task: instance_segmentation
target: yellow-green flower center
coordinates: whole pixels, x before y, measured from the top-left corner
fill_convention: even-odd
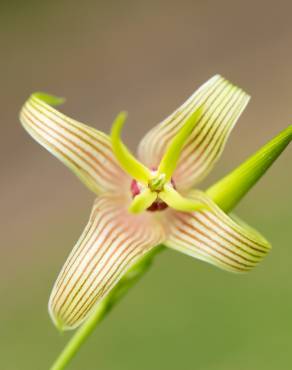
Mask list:
[[[157,170],[156,173],[154,177],[149,180],[148,185],[149,189],[154,192],[158,192],[162,191],[164,186],[166,182],[166,175],[163,173],[157,173]]]
[[[190,199],[183,198],[175,189],[171,180],[179,159],[181,151],[193,129],[201,117],[202,110],[200,106],[196,111],[192,113],[187,117],[183,126],[170,141],[156,171],[152,171],[139,161],[134,156],[127,148],[121,140],[121,131],[126,118],[126,113],[120,113],[117,117],[113,124],[111,133],[112,147],[117,160],[122,168],[134,179],[131,184],[131,190],[134,197],[129,209],[130,213],[139,213],[145,210],[149,210],[153,204],[164,204],[164,209],[168,206],[183,211],[191,211],[198,208],[198,204]],[[132,188],[137,187],[134,194]]]

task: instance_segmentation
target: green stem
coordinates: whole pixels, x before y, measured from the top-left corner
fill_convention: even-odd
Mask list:
[[[66,366],[72,359],[75,355],[82,344],[89,336],[93,331],[96,326],[105,316],[107,311],[108,311],[107,306],[107,302],[104,300],[97,308],[93,315],[91,315],[89,319],[80,327],[72,337],[51,368],[51,370],[60,370],[65,368]]]
[[[107,315],[113,307],[129,290],[145,273],[150,267],[153,261],[154,256],[166,248],[160,244],[150,252],[141,258],[127,273],[105,298],[103,299],[94,312],[76,332],[72,337],[63,350],[50,369],[51,370],[63,370],[69,363],[78,351],[81,346],[91,334],[95,328]]]

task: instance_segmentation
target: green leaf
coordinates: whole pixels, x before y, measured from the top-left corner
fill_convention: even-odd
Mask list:
[[[252,188],[284,150],[292,139],[292,125],[290,125],[265,145],[258,151],[225,177],[208,189],[207,193],[214,201],[218,206],[226,212],[232,210],[248,191]]]

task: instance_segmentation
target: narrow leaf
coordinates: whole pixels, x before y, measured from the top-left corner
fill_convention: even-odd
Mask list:
[[[211,197],[218,206],[226,212],[228,212],[233,209],[242,198],[264,174],[273,163],[276,160],[292,139],[292,125],[281,132],[275,137],[233,171],[207,190],[207,194]]]

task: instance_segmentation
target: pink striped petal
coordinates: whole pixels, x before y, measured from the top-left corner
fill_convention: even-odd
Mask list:
[[[257,232],[242,222],[237,221],[226,214],[209,198],[201,192],[197,191],[192,191],[190,195],[193,199],[205,205],[208,209],[190,213],[170,212],[168,222],[169,226],[169,234],[165,244],[169,247],[232,272],[244,272],[249,270],[256,266],[270,250],[270,244]]]
[[[105,191],[115,191],[127,182],[127,177],[119,166],[112,151],[111,142],[110,138],[103,133],[70,118],[59,112],[38,98],[37,95],[32,95],[22,108],[20,115],[20,119],[24,127],[32,137],[70,168],[81,180],[87,186],[93,191],[98,194]]]
[[[93,310],[95,306],[115,285],[126,271],[145,253],[165,239],[162,226],[153,218],[151,212],[133,216],[128,213],[124,199],[107,195],[101,195],[95,202],[88,224],[76,245],[70,254],[61,271],[52,291],[49,303],[49,310],[54,323],[63,329],[75,328],[83,322]]]
[[[139,147],[139,156],[142,161],[151,168],[152,167],[157,168],[167,146],[171,140],[178,132],[185,123],[188,118],[200,107],[201,113],[197,123],[184,147],[176,170],[173,176],[178,189],[189,189],[206,176],[220,157],[226,142],[232,129],[248,102],[249,96],[241,90],[220,76],[216,75],[204,84],[179,108],[161,123],[153,128],[142,140]]]

